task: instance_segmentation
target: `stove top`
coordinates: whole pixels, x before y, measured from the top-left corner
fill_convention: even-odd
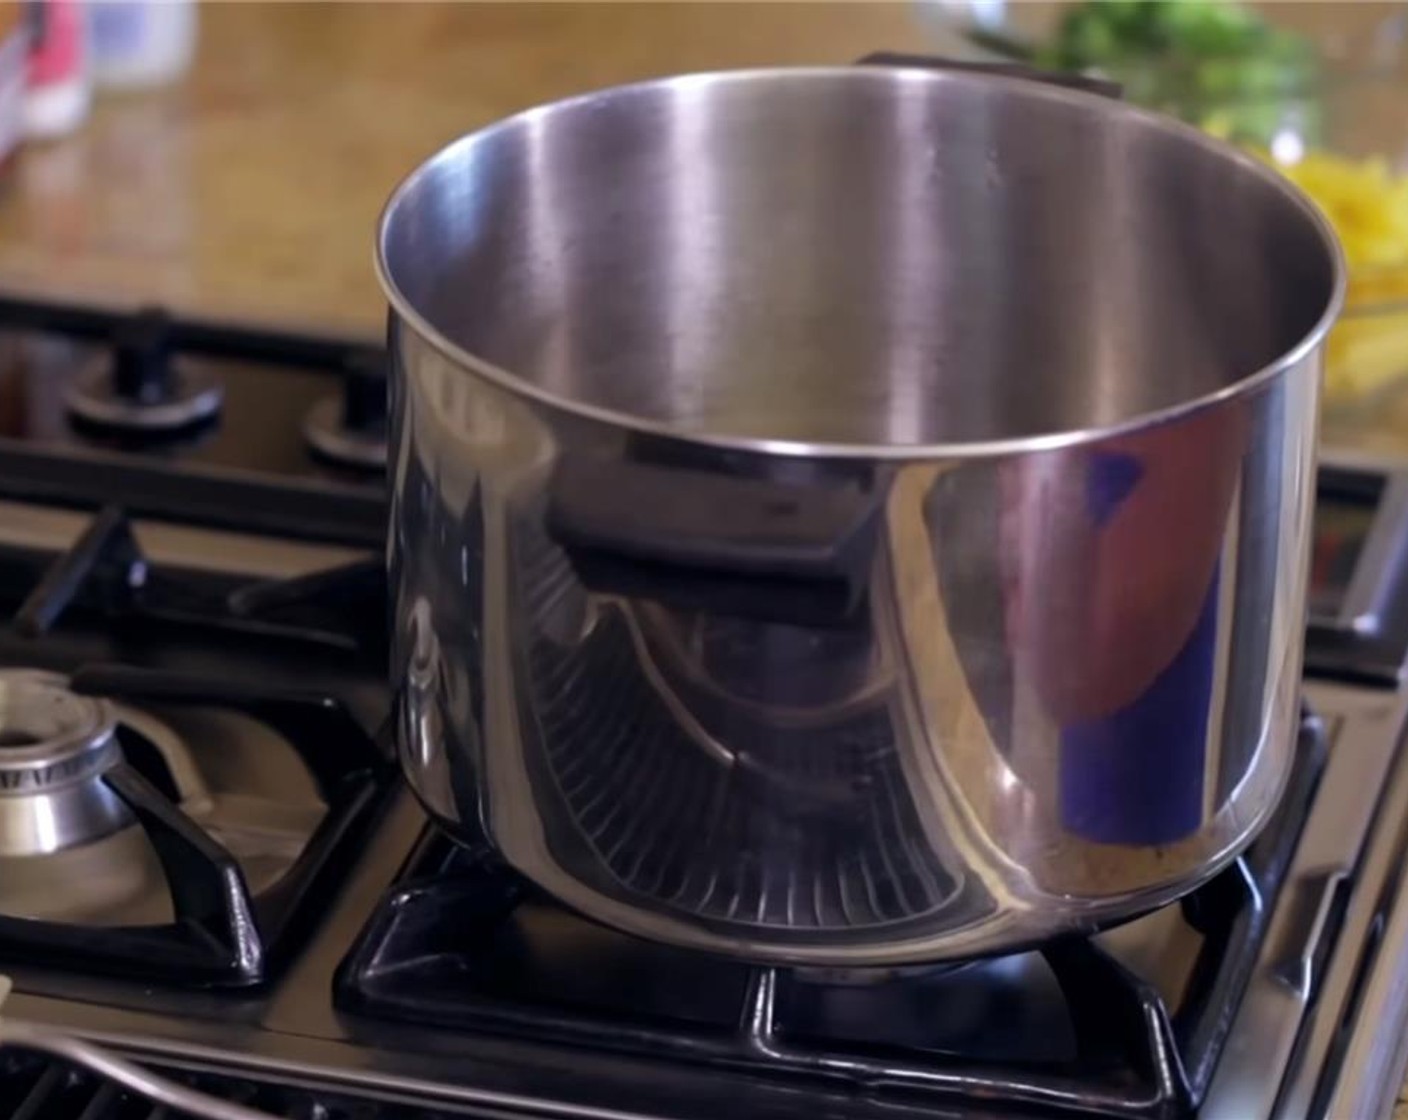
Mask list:
[[[106,506],[90,517],[69,516],[76,531],[61,547],[63,518],[50,511],[51,551],[32,538],[44,526],[30,522],[30,539],[0,549],[0,607],[11,619],[0,641],[0,952],[6,968],[27,962],[177,985],[248,985],[266,982],[308,922],[394,772],[386,755],[331,687],[375,718],[386,702],[376,679],[383,596],[365,590],[365,560],[285,580],[187,570],[149,560],[138,531],[119,507]],[[290,688],[287,667],[315,659],[320,667]],[[20,537],[34,508],[14,507],[7,521]]]
[[[867,973],[754,968],[634,940],[568,914],[482,851],[459,849],[433,832],[391,763],[380,529],[384,497],[375,462],[379,353],[365,346],[0,299],[0,321],[26,372],[0,372],[0,971],[13,978],[0,1031],[64,1042],[0,1047],[0,1116],[109,1120],[165,1115],[114,1068],[87,1070],[92,1042],[204,1094],[203,1115],[375,1120],[528,1116],[612,1118],[1049,1116],[1215,1117],[1380,1115],[1399,1087],[1408,998],[1408,898],[1398,888],[1408,844],[1408,754],[1398,746],[1408,717],[1408,467],[1339,457],[1322,470],[1306,698],[1293,779],[1274,823],[1230,870],[1180,903],[1106,932],[960,966]],[[330,457],[316,421],[332,417],[365,455]]]
[[[60,504],[115,503],[132,513],[379,547],[383,533],[386,418],[384,352],[361,340],[304,336],[170,316],[155,308],[119,311],[30,300],[0,293],[0,495],[43,499]]]
[[[336,870],[390,768],[381,753],[340,707],[325,698],[158,671],[85,665],[72,677],[29,670],[0,670],[0,892],[0,955],[10,964],[28,962],[180,985],[248,985],[269,979]],[[338,742],[346,758],[333,757],[324,744]]]

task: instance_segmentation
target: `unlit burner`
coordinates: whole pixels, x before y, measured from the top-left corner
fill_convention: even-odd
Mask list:
[[[144,310],[125,320],[115,333],[112,359],[98,358],[76,376],[66,395],[67,408],[77,420],[104,429],[151,436],[180,432],[215,419],[224,400],[224,385],[208,375],[188,368],[174,359],[171,318],[159,310]]]
[[[387,461],[387,381],[381,355],[355,355],[344,369],[342,394],[322,398],[311,409],[305,421],[304,431],[308,444],[317,455],[342,466],[377,471],[384,469]]]
[[[103,774],[122,759],[116,736],[117,717],[108,703],[71,692],[61,676],[27,670],[0,670],[0,857],[52,853],[99,839],[133,822],[132,814],[102,780]]]

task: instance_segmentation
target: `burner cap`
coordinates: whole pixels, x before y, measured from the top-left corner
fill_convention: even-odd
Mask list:
[[[387,446],[385,428],[360,429],[347,424],[343,399],[336,396],[329,396],[317,402],[309,412],[305,425],[305,435],[309,444],[319,455],[340,465],[372,470],[383,470],[387,461]]]
[[[383,470],[387,462],[387,380],[385,370],[385,356],[378,351],[358,351],[345,360],[341,394],[319,400],[310,411],[305,422],[305,435],[309,444],[318,455],[341,465],[370,470]]]
[[[101,780],[102,774],[120,760],[115,717],[106,702],[70,692],[63,677],[35,671],[0,670],[0,856],[43,854],[90,842],[133,822],[132,814]]]
[[[66,399],[67,408],[78,419],[98,427],[152,435],[183,430],[214,418],[223,403],[224,387],[213,378],[180,369],[173,370],[167,394],[154,402],[128,397],[118,389],[106,365],[100,364],[81,372],[70,387]]]
[[[148,435],[178,432],[213,419],[223,403],[223,386],[214,378],[183,368],[173,360],[172,326],[168,315],[154,308],[135,313],[113,332],[113,359],[99,360],[78,374],[67,392],[66,404],[76,419],[98,427]]]

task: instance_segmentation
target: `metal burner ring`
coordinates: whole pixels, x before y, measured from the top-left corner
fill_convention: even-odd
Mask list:
[[[79,782],[109,768],[119,758],[114,736],[116,720],[105,701],[80,696],[68,690],[64,678],[36,672],[0,671],[0,796],[23,795]]]
[[[103,773],[121,760],[114,712],[104,700],[81,696],[69,690],[63,677],[34,671],[0,670],[0,855],[29,855],[55,851],[99,838],[132,822],[131,812],[101,780]]]

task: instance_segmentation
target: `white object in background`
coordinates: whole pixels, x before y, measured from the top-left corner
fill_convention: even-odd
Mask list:
[[[1002,31],[1007,17],[1006,0],[920,0],[928,7],[960,28],[975,28],[995,32]]]
[[[25,136],[37,139],[55,138],[73,131],[86,120],[91,102],[85,23],[79,0],[25,0],[24,11],[29,24],[29,48],[23,122]]]
[[[153,87],[176,80],[189,68],[194,54],[197,26],[197,7],[194,0],[90,0],[88,11],[94,83],[101,89],[132,89]]]

